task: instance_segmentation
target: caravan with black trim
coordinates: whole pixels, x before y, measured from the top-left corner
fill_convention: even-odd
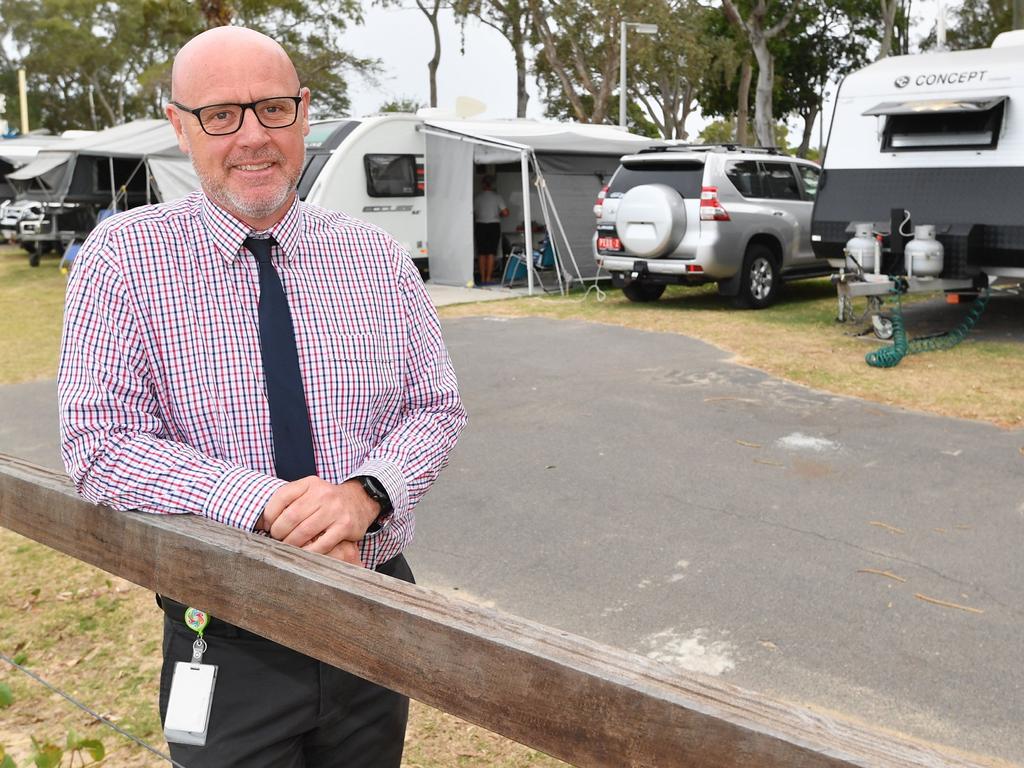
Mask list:
[[[890,287],[887,276],[909,275],[919,290],[956,290],[977,287],[998,277],[1024,278],[1024,219],[1020,203],[1024,193],[1024,30],[999,34],[991,48],[884,58],[846,77],[839,86],[811,226],[812,246],[817,257],[844,269],[854,281],[877,282],[877,291],[865,287],[858,295],[880,295]],[[915,276],[915,253],[925,253],[928,248],[907,246],[927,238],[932,230],[943,259]]]

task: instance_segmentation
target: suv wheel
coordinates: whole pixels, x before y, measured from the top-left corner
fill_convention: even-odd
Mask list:
[[[623,287],[623,293],[630,301],[637,302],[652,302],[657,300],[661,297],[665,290],[666,286],[662,284],[649,283],[640,281],[635,281]]]
[[[755,309],[762,309],[773,303],[777,297],[781,286],[781,281],[774,254],[765,244],[753,243],[747,249],[743,263],[739,293],[735,299],[738,306]]]

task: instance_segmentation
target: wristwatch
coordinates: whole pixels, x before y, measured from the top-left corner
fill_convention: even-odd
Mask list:
[[[381,518],[386,518],[393,510],[393,506],[387,491],[377,478],[367,475],[364,475],[354,478],[359,481],[362,487],[368,496],[379,504],[379,510],[378,523]]]

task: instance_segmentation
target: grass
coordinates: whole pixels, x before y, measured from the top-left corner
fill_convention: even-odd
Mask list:
[[[24,252],[7,246],[0,246],[0,383],[14,383],[55,376],[62,321],[62,308],[66,278],[59,269],[59,257],[44,258],[38,268],[30,267]]]
[[[608,290],[604,301],[579,295],[534,297],[501,302],[485,302],[441,308],[440,314],[446,318],[471,316],[540,317],[614,324],[641,330],[685,334],[710,342],[734,354],[736,361],[810,387],[942,415],[982,420],[1008,427],[1024,426],[1024,402],[1019,393],[1019,383],[1024,377],[1024,344],[971,338],[950,351],[907,356],[898,367],[884,370],[867,367],[863,356],[883,343],[855,335],[865,326],[835,323],[836,294],[828,279],[788,284],[784,301],[763,311],[737,311],[710,286],[695,288],[671,287],[660,301],[649,304],[631,303],[618,290]],[[934,297],[919,295],[905,302],[935,301]],[[867,308],[861,299],[857,311]]]
[[[611,289],[604,301],[579,296],[531,298],[446,307],[440,313],[449,318],[479,315],[518,317],[532,316],[615,324],[638,329],[695,336],[733,352],[737,361],[808,386],[945,415],[986,420],[1009,427],[1024,423],[1024,403],[1019,395],[1019,382],[1024,376],[1024,344],[972,340],[949,352],[909,357],[896,369],[876,370],[864,365],[863,354],[877,345],[854,336],[855,327],[834,323],[835,292],[826,280],[789,285],[785,302],[761,312],[736,311],[711,288],[673,288],[655,305],[632,304]],[[160,749],[165,749],[156,712],[161,622],[149,592],[0,529],[0,652],[25,655],[30,668]],[[55,258],[44,259],[40,267],[30,268],[22,252],[0,246],[0,385],[55,376],[65,280]],[[103,739],[109,755],[104,764],[110,768],[132,768],[156,764],[156,758],[95,722],[23,675],[0,662],[0,682],[9,685],[15,701],[0,720],[0,740],[22,765],[30,752],[30,736],[61,743],[68,729]],[[405,764],[419,768],[558,766],[559,762],[414,701],[407,740]]]

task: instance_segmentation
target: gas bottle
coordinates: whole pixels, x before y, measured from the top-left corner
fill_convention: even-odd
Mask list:
[[[919,225],[914,227],[914,238],[905,245],[905,266],[908,275],[924,277],[935,277],[941,274],[944,264],[944,250],[942,244],[935,239],[935,225]]]
[[[875,262],[875,240],[872,234],[873,223],[865,222],[853,223],[855,233],[854,237],[847,241],[844,250],[846,257],[846,268],[855,271],[860,267],[864,272],[873,271]]]

